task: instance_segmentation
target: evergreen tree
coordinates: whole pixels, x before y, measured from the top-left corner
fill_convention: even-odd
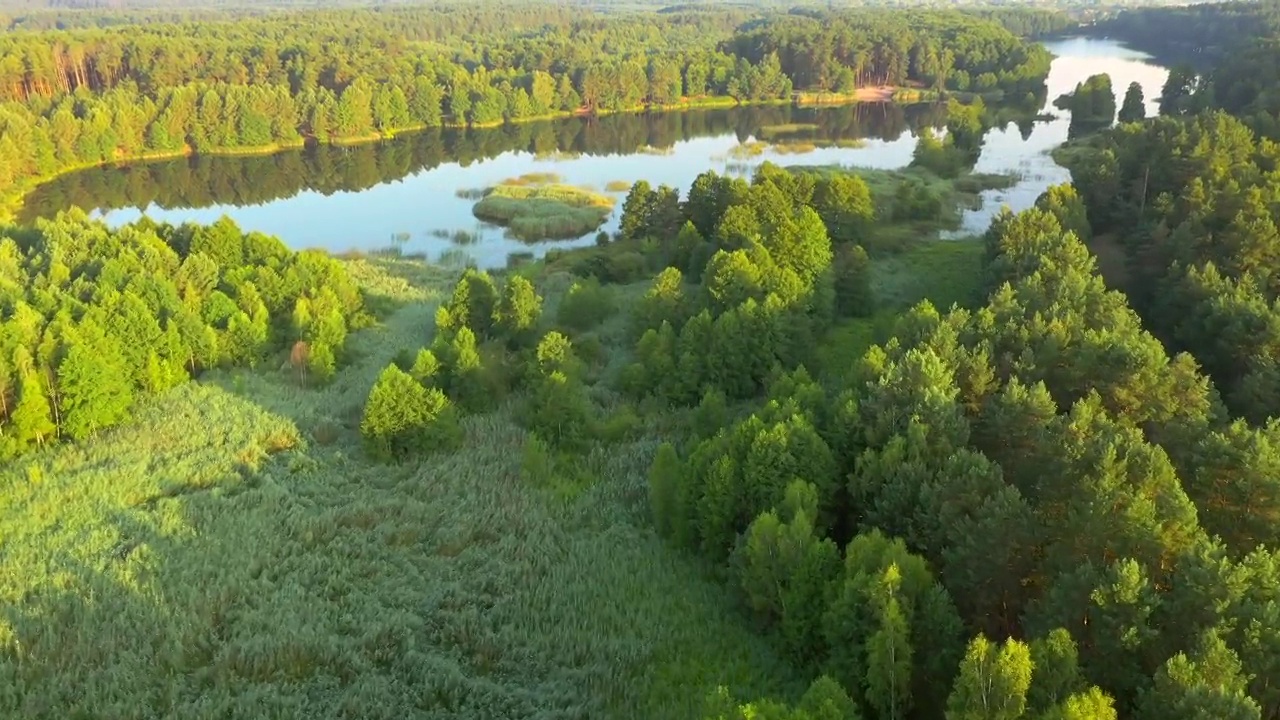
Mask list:
[[[1137,82],[1132,82],[1128,87],[1124,96],[1118,115],[1119,122],[1124,123],[1139,122],[1145,119],[1146,114],[1144,97],[1141,85]]]

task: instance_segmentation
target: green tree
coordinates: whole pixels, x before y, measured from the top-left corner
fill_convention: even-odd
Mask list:
[[[664,537],[676,536],[674,524],[678,521],[677,506],[677,494],[683,478],[684,466],[678,456],[674,447],[669,443],[663,443],[658,449],[648,474],[650,506],[656,528],[659,534]]]
[[[802,662],[811,662],[821,654],[821,625],[825,604],[825,590],[840,571],[839,554],[834,542],[819,537],[814,524],[818,514],[818,492],[814,484],[795,479],[788,487],[780,511],[770,510],[757,517],[747,530],[738,558],[742,586],[751,607],[765,623],[781,626],[786,646],[794,658]]]
[[[404,459],[415,453],[427,453],[452,448],[461,437],[451,405],[443,393],[435,388],[428,390],[393,364],[385,368],[371,390],[365,406],[361,424],[361,432],[370,454],[379,459],[388,460]]]
[[[331,380],[337,372],[337,359],[330,344],[323,342],[316,342],[311,345],[307,357],[307,369],[310,374],[318,383],[323,384]]]
[[[542,299],[537,293],[532,283],[521,275],[511,275],[503,287],[501,297],[494,307],[493,324],[496,329],[507,336],[510,341],[518,345],[527,342],[535,331],[537,323],[541,315]]]
[[[832,240],[838,243],[858,240],[874,218],[875,210],[869,187],[860,177],[850,174],[840,174],[822,178],[816,183],[813,195],[813,206],[825,224]]]
[[[20,377],[18,400],[10,419],[17,441],[22,445],[28,445],[34,442],[40,445],[54,437],[57,427],[53,420],[50,403],[38,374],[32,370],[27,370]]]
[[[1140,122],[1146,118],[1145,104],[1142,87],[1138,82],[1131,82],[1127,89],[1118,115],[1119,122],[1123,123]]]
[[[1092,687],[1087,691],[1070,696],[1060,705],[1053,708],[1043,716],[1043,720],[1117,720],[1118,716],[1113,699],[1096,687]]]
[[[110,343],[103,337],[97,343],[81,342],[73,344],[58,368],[58,382],[61,402],[62,432],[74,440],[84,439],[127,418],[133,399],[133,388],[121,361],[117,343]]]
[[[901,578],[896,565],[890,565],[879,579],[880,586],[877,594],[881,594],[878,625],[867,641],[867,665],[865,677],[866,700],[883,720],[895,720],[906,717],[911,709],[912,661],[913,649],[911,645],[909,627],[896,595]]]
[[[440,363],[436,356],[431,350],[424,348],[419,351],[409,372],[414,379],[426,387],[433,386],[441,369]]]
[[[1170,658],[1156,675],[1154,685],[1142,694],[1136,717],[1142,720],[1155,720],[1159,718],[1185,718],[1189,720],[1258,720],[1262,714],[1258,705],[1246,692],[1247,681],[1236,653],[1229,648],[1216,632],[1211,630],[1203,635],[1199,642],[1193,659],[1182,653]]]
[[[1035,711],[1045,711],[1063,701],[1082,688],[1083,683],[1078,662],[1078,651],[1075,643],[1066,629],[1056,628],[1043,637],[1032,640],[1030,645],[1031,657],[1035,670],[1027,696],[1029,707]]]
[[[498,292],[492,278],[487,272],[473,268],[467,268],[456,285],[450,300],[437,313],[437,331],[446,334],[456,333],[464,326],[480,337],[488,337],[493,329],[495,314],[498,304]]]
[[[993,643],[981,634],[970,642],[949,700],[946,715],[947,720],[1017,720],[1023,716],[1027,702],[1027,693],[1032,681],[1033,664],[1030,651],[1026,644],[1008,638],[1002,646]]]
[[[620,231],[624,239],[636,239],[647,236],[652,230],[653,217],[656,207],[658,196],[647,181],[641,180],[634,183],[623,203],[620,225]]]

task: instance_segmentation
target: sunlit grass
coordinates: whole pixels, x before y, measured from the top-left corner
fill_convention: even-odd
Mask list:
[[[540,186],[560,183],[562,179],[559,174],[552,172],[531,172],[513,178],[509,178],[501,182],[499,186],[515,186],[519,187]]]
[[[762,126],[756,134],[761,140],[769,140],[784,136],[803,134],[810,134],[816,132],[819,128],[818,124],[810,123],[787,123]]]
[[[567,185],[502,184],[494,187],[473,207],[473,214],[480,219],[507,227],[516,238],[527,241],[550,239],[569,239],[579,237],[600,227],[612,211],[616,201],[614,197]]]
[[[580,152],[574,151],[557,150],[543,151],[535,153],[535,159],[541,161],[566,161],[578,159],[583,155]]]
[[[778,154],[807,154],[815,151],[818,147],[815,143],[806,141],[786,141],[775,143],[769,146],[772,151]]]
[[[747,141],[739,144],[729,149],[726,156],[731,159],[740,160],[748,159],[760,156],[769,147],[769,143],[758,141]]]
[[[638,147],[635,152],[638,154],[660,156],[668,156],[674,154],[674,146],[658,147],[646,144]]]
[[[398,353],[430,343],[435,307],[449,294],[455,273],[401,258],[364,256],[345,261],[366,290],[397,304],[378,326],[357,332],[348,342],[356,357],[323,388],[300,388],[290,373],[272,368],[207,376],[157,398],[132,423],[86,443],[64,446],[0,468],[0,690],[0,717],[365,718],[697,718],[702,697],[719,683],[743,697],[794,696],[801,680],[725,601],[731,592],[686,552],[664,546],[648,527],[645,474],[660,437],[650,432],[587,456],[587,476],[570,495],[540,488],[523,475],[519,460],[528,435],[511,421],[512,407],[465,420],[465,450],[401,466],[371,465],[360,451],[357,427],[362,404],[375,377]],[[621,331],[607,324],[595,331],[608,343]]]

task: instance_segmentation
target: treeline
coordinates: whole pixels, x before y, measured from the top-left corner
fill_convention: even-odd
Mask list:
[[[918,132],[945,122],[946,106],[861,103],[810,109],[778,104],[725,109],[705,109],[678,113],[616,114],[593,119],[575,118],[517,124],[501,128],[443,128],[404,134],[384,141],[353,146],[301,148],[268,155],[208,155],[179,160],[88,169],[54,179],[28,194],[16,216],[24,222],[51,216],[68,207],[111,209],[155,205],[164,208],[257,204],[294,196],[305,189],[327,194],[362,190],[452,162],[468,164],[511,152],[604,156],[629,153],[640,147],[666,148],[692,138],[734,134],[742,141],[759,136],[763,127],[801,123],[817,125],[808,138],[839,140],[851,138],[897,139],[905,132]]]
[[[587,113],[666,105],[711,95],[747,102],[790,97],[794,74],[811,71],[783,65],[776,52],[736,54],[712,45],[719,38],[726,49],[753,46],[747,40],[794,22],[780,17],[734,41],[729,16],[703,13],[580,18],[522,32],[488,29],[508,18],[500,10],[470,16],[482,29],[436,38],[431,28],[450,27],[450,15],[417,8],[360,13],[337,11],[221,23],[209,22],[139,28],[6,34],[0,40],[0,118],[0,194],[69,168],[152,154],[201,153],[368,139],[406,128],[509,123],[549,114]],[[1047,71],[1047,55],[993,23],[954,12],[899,14],[860,12],[837,16],[841,43],[854,43],[843,69],[854,74],[853,85],[929,76],[934,72],[996,76],[998,82],[1020,82]],[[966,48],[938,69],[925,62],[944,42]]]
[[[864,85],[901,86],[909,81],[940,89],[988,91],[998,89],[1024,91],[1044,82],[1051,56],[1041,45],[1028,43],[995,22],[981,20],[975,16],[945,11],[885,12],[866,11],[854,13],[817,14],[779,19],[737,35],[727,45],[736,55],[758,63],[776,54],[783,70],[800,89],[847,92]]]
[[[1021,6],[976,7],[966,12],[977,17],[997,22],[1015,35],[1028,38],[1041,38],[1077,30],[1080,25],[1079,20],[1058,9]]]
[[[1265,0],[1261,2],[1236,2],[1193,4],[1181,6],[1140,7],[1126,10],[1097,23],[1091,30],[1098,33],[1119,38],[1154,55],[1168,64],[1187,63],[1199,67],[1207,67],[1238,52],[1254,38],[1280,35],[1280,2]]]
[[[750,612],[799,665],[835,681],[863,718],[979,717],[1052,718],[1278,717],[1280,702],[1273,665],[1277,620],[1277,534],[1280,500],[1275,472],[1274,430],[1229,423],[1212,385],[1188,355],[1169,357],[1118,293],[1107,290],[1085,245],[1065,227],[1080,227],[1086,208],[1069,186],[1052,189],[1033,211],[999,217],[986,237],[986,306],[941,314],[926,302],[899,320],[893,339],[860,357],[847,385],[819,384],[803,369],[807,335],[833,305],[856,313],[868,309],[855,248],[821,231],[840,226],[853,239],[874,208],[855,181],[838,190],[783,172],[734,190],[703,179],[675,213],[660,190],[651,201],[629,203],[662,239],[681,218],[690,223],[675,235],[674,265],[660,274],[632,317],[641,336],[634,365],[618,378],[626,390],[651,402],[694,406],[689,436],[660,448],[650,473],[655,525],[670,541],[728,564]],[[698,249],[700,219],[715,249],[703,271],[682,273],[680,248]],[[722,696],[712,717],[753,717]],[[763,398],[755,410],[735,414],[733,398]]]
[[[0,459],[64,439],[81,440],[126,420],[141,397],[169,389],[210,368],[254,365],[288,357],[302,381],[323,382],[332,376],[343,356],[348,330],[367,321],[360,291],[339,262],[319,252],[291,252],[277,239],[254,232],[243,233],[228,218],[207,226],[160,226],[144,221],[115,231],[76,212],[26,228],[0,229],[0,372]]]

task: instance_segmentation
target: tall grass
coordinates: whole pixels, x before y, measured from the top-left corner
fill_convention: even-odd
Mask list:
[[[757,141],[747,141],[739,144],[730,149],[727,154],[730,159],[741,160],[748,159],[760,156],[769,147],[768,143]]]
[[[926,298],[943,312],[954,304],[969,307],[981,301],[982,257],[983,244],[975,239],[959,240],[935,240],[921,243],[898,255],[873,260],[872,288],[879,304],[883,307],[899,309],[909,307]]]
[[[492,188],[485,197],[474,205],[473,214],[482,220],[506,226],[516,238],[527,241],[537,241],[547,239],[568,239],[580,237],[600,227],[612,211],[615,201],[613,197],[571,186],[557,184],[532,186],[503,184]]]
[[[812,123],[787,123],[783,124],[778,124],[762,126],[756,134],[762,140],[772,140],[781,137],[795,135],[808,135],[818,131],[819,125]]]
[[[531,172],[513,178],[509,178],[503,181],[499,186],[518,187],[529,187],[556,184],[561,182],[561,176],[553,172]]]
[[[414,275],[397,260],[358,258],[358,278],[405,303],[382,323],[350,338],[359,356],[322,389],[304,389],[280,372],[213,373],[158,398],[129,426],[0,468],[0,677],[0,717],[365,718],[696,718],[706,692],[723,683],[743,697],[795,695],[798,675],[725,605],[726,590],[701,564],[657,541],[645,519],[645,474],[658,438],[622,441],[584,462],[591,477],[572,498],[559,498],[524,478],[520,455],[528,437],[510,421],[511,408],[465,421],[466,449],[417,464],[385,466],[365,462],[356,432],[361,405],[375,376],[398,352],[428,343],[434,308],[449,291],[453,274],[427,268]]]

